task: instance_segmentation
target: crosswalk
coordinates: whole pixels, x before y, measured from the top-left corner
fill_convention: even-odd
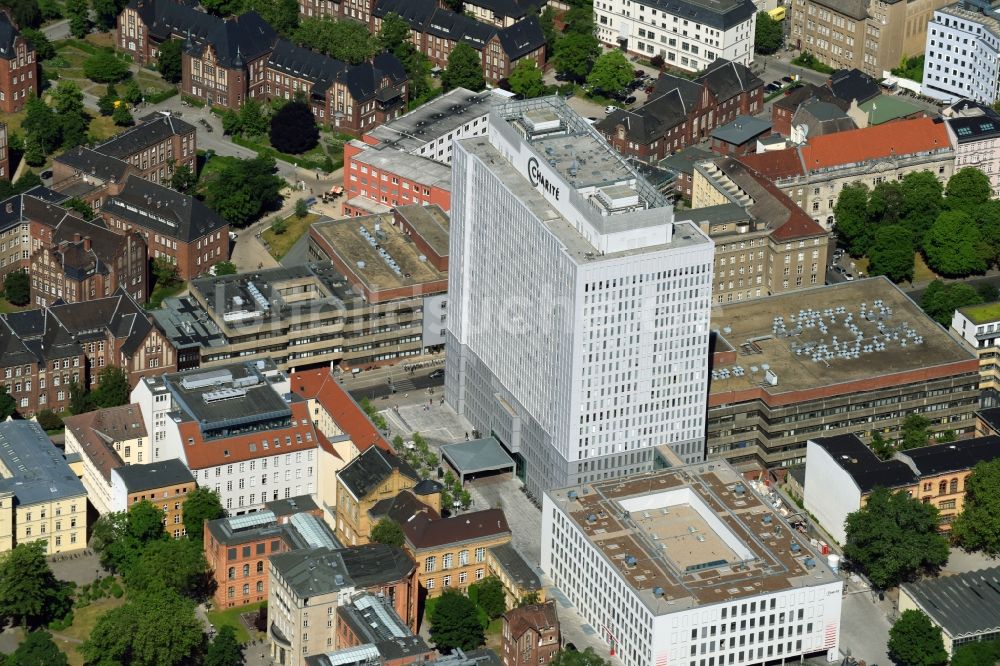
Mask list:
[[[416,386],[411,379],[407,378],[403,378],[394,380],[392,386],[397,392],[406,392],[416,390]]]

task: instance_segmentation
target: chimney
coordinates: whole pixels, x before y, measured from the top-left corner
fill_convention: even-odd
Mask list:
[[[83,247],[84,251],[90,251],[92,246],[91,237],[87,236],[83,238]]]
[[[74,233],[73,236],[73,243],[77,243],[81,242],[83,236],[79,233]]]

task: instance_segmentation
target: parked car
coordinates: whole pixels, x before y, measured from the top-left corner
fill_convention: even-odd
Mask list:
[[[765,86],[765,91],[768,95],[769,94],[776,92],[781,89],[779,88],[781,87],[776,86],[772,83],[770,83]]]
[[[634,70],[634,76],[637,78],[643,78],[647,76],[648,76],[645,70],[638,68]]]
[[[644,91],[647,95],[651,95],[654,91],[655,87],[653,85],[649,85],[644,88]]]
[[[785,76],[783,77],[782,77],[781,81],[787,84],[790,84],[794,82],[794,81],[793,77],[789,76]]]
[[[571,80],[570,74],[563,72],[557,72],[554,78],[558,81],[567,81]]]
[[[606,114],[610,114],[614,112],[614,111],[618,109],[618,107],[611,105],[609,105],[604,108],[604,110]]]
[[[779,80],[775,80],[771,82],[771,85],[773,85],[779,88],[783,87],[782,86],[782,82]]]
[[[445,372],[443,369],[438,369],[431,372],[428,376],[429,378],[434,379],[440,378],[444,376]]]
[[[637,100],[638,99],[634,96],[629,95],[624,101],[625,104],[628,105],[634,104]]]
[[[628,87],[629,90],[634,91],[643,86],[643,79],[636,79],[629,84]]]
[[[53,176],[53,171],[50,169],[49,169],[42,171],[40,174],[40,179],[44,180],[48,180],[52,178]]]
[[[844,273],[844,276],[847,281],[853,281],[855,278],[853,274],[849,273]]]

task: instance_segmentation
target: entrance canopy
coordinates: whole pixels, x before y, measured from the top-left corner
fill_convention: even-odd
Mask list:
[[[516,463],[493,437],[489,437],[470,441],[444,445],[440,447],[442,457],[459,476],[460,480],[463,485],[467,476],[475,476],[480,474],[506,471],[515,472]]]

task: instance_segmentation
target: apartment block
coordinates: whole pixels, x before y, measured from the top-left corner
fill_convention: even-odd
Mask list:
[[[123,511],[139,502],[147,501],[163,511],[164,530],[174,538],[180,538],[186,535],[186,529],[183,522],[183,506],[188,494],[197,487],[192,474],[182,461],[174,459],[151,463],[119,466],[111,471],[112,503],[116,511]]]
[[[903,58],[919,55],[924,52],[927,27],[935,11],[948,4],[949,0],[793,0],[790,10],[790,43],[795,49],[813,54],[821,62],[836,69],[858,69],[872,76],[881,78],[885,72],[899,66]]]
[[[968,306],[955,310],[951,324],[951,331],[956,334],[977,357],[979,362],[979,385],[983,407],[996,407],[1000,401],[1000,339],[1000,303],[994,302],[973,306]]]
[[[968,99],[990,105],[1000,99],[1000,14],[989,0],[965,0],[954,4],[943,3],[933,14],[926,31],[925,61],[921,93],[948,103]]]
[[[23,110],[29,97],[34,97],[40,88],[38,78],[39,70],[34,47],[18,30],[7,11],[0,11],[0,111],[7,113],[15,113]]]
[[[931,432],[953,431],[960,437],[975,432],[975,413],[979,408],[979,363],[973,354],[932,320],[911,299],[883,276],[779,294],[764,300],[716,306],[712,314],[714,333],[707,415],[707,458],[724,459],[740,468],[757,470],[802,464],[806,459],[806,443],[811,438],[855,434],[867,438],[877,431],[890,440],[897,437],[906,415],[918,413],[931,420]]]
[[[64,457],[35,421],[0,421],[0,551],[5,552],[22,543],[41,542],[44,550],[49,555],[84,549],[87,544],[87,493],[83,485],[71,470]]]
[[[549,664],[560,650],[560,627],[554,599],[545,603],[511,608],[503,616],[501,656],[504,666],[536,666]]]
[[[778,659],[798,660],[814,656],[838,660],[843,581],[767,501],[753,492],[733,468],[722,461],[712,465],[690,465],[636,475],[624,480],[602,480],[547,492],[543,501],[541,567],[587,624],[597,629],[597,637],[626,666],[650,666],[665,662],[695,666],[711,652],[718,663],[741,665],[759,664]]]
[[[942,113],[955,153],[955,171],[970,167],[976,168],[985,174],[990,180],[993,197],[1000,197],[1000,114],[990,106],[968,100],[963,100],[944,109]]]
[[[95,146],[93,150],[129,163],[141,178],[160,184],[169,186],[174,170],[185,165],[197,174],[197,144],[195,127],[169,112],[158,112],[143,117],[136,126],[128,129]]]
[[[682,0],[671,2],[659,0],[597,0],[594,4],[594,20],[597,37],[604,45],[649,59],[660,55],[668,67],[690,72],[697,72],[705,69],[719,57],[749,67],[753,60],[753,46],[757,8],[752,0],[725,0],[714,2],[703,0]]]

